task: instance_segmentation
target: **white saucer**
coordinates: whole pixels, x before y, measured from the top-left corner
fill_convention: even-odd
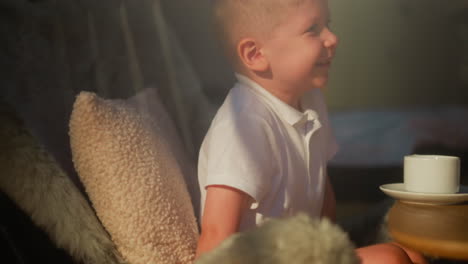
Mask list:
[[[392,184],[385,184],[380,186],[380,189],[386,194],[395,199],[404,201],[421,203],[440,204],[454,204],[459,203],[468,202],[468,186],[460,186],[460,189],[458,193],[450,194],[421,193],[406,191],[403,183],[394,183]]]

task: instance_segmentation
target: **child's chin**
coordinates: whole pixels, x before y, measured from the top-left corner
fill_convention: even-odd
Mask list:
[[[320,76],[322,77],[318,77],[314,78],[313,83],[313,87],[316,88],[325,88],[328,83],[328,76]]]

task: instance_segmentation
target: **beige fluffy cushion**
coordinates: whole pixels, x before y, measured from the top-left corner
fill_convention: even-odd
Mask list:
[[[164,133],[165,129],[142,108],[138,108],[124,100],[105,100],[89,92],[81,92],[76,99],[70,122],[70,137],[74,164],[100,220],[108,231],[121,254],[130,264],[165,263],[190,263],[193,259],[198,237],[198,232],[192,205],[179,164]],[[155,97],[151,102],[160,104]]]

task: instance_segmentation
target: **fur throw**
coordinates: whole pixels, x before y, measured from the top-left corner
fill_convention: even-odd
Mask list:
[[[50,237],[58,247],[63,248],[79,262],[87,264],[105,264],[123,263],[109,236],[103,228],[87,201],[55,161],[24,128],[21,122],[15,117],[11,111],[0,105],[0,169],[2,173],[0,179],[0,189],[6,194],[24,211],[32,218],[33,222],[47,232]]]
[[[227,264],[287,264],[291,263],[300,264],[355,264],[360,262],[354,251],[354,247],[344,232],[336,225],[327,220],[312,219],[304,214],[299,215],[288,219],[278,219],[270,220],[257,229],[237,234],[226,240],[216,249],[200,258],[195,264],[216,264],[220,263]]]

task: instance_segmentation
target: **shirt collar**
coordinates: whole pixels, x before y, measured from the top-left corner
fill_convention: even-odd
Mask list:
[[[318,120],[317,112],[312,109],[311,105],[307,104],[306,100],[300,100],[301,106],[304,110],[304,112],[301,112],[276,97],[268,91],[255,82],[249,78],[239,73],[234,73],[239,82],[240,83],[249,88],[256,94],[264,99],[268,103],[272,106],[275,112],[288,123],[292,126],[295,126],[300,124],[304,124],[308,121]]]

